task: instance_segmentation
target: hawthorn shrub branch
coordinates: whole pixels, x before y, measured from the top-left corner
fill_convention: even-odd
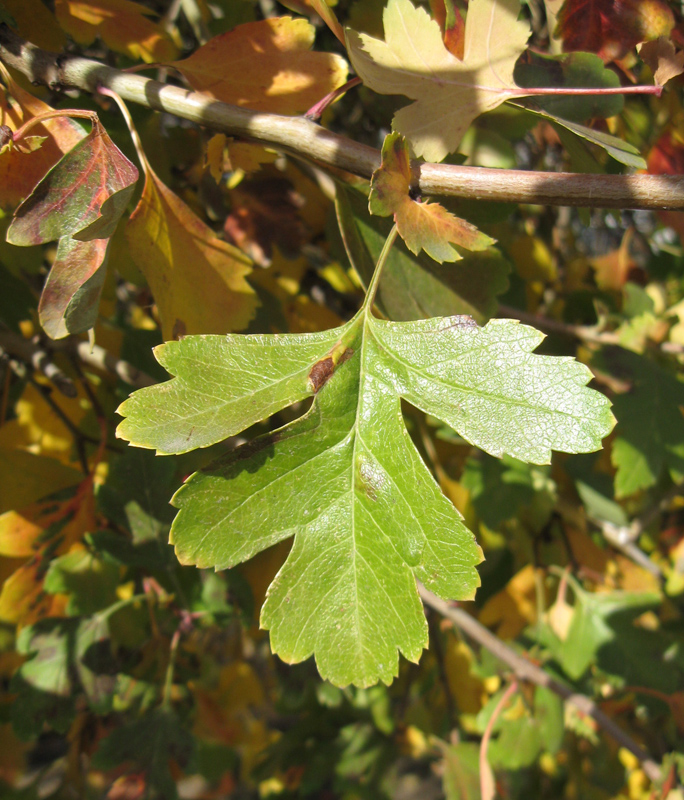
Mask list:
[[[549,689],[562,698],[582,714],[589,716],[622,747],[626,748],[638,759],[645,774],[653,781],[659,781],[662,776],[661,768],[633,739],[608,716],[604,713],[592,699],[576,692],[561,683],[535,664],[517,653],[473,617],[465,611],[443,600],[419,584],[419,592],[423,603],[433,609],[452,622],[469,637],[488,650],[497,658],[508,666],[518,679]]]
[[[304,117],[290,117],[257,112],[220,102],[199,93],[162,83],[140,75],[122,72],[90,59],[47,52],[21,39],[4,24],[0,24],[0,60],[23,73],[35,84],[43,84],[55,89],[75,88],[94,93],[102,86],[114,91],[125,100],[193,121],[208,128],[275,148],[368,179],[381,162],[380,151],[325,129]],[[493,169],[424,163],[416,166],[417,188],[424,195],[450,196],[503,202],[619,208],[684,210],[684,176],[628,175],[601,175]]]

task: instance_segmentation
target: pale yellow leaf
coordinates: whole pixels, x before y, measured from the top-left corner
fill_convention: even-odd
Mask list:
[[[670,80],[684,72],[684,51],[676,51],[674,44],[671,40],[664,36],[637,46],[640,58],[653,70],[654,82],[658,85],[662,86]]]
[[[408,138],[416,154],[430,161],[440,161],[448,154],[456,151],[463,135],[476,117],[508,100],[526,94],[513,82],[513,71],[516,61],[525,48],[529,33],[528,22],[517,20],[520,10],[520,0],[470,0],[466,23],[464,59],[460,60],[447,50],[438,25],[423,8],[415,8],[409,0],[390,0],[383,16],[386,42],[350,30],[346,31],[349,54],[355,70],[369,88],[382,94],[402,94],[417,101],[394,114],[393,127]]]

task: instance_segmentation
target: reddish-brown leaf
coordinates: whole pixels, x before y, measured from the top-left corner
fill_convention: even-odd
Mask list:
[[[257,110],[283,114],[294,114],[304,112],[326,95],[343,84],[347,78],[347,64],[339,55],[311,51],[315,30],[307,20],[279,17],[240,25],[230,31],[212,39],[189,57],[171,64],[181,72],[195,90],[206,93],[221,101]]]
[[[647,158],[648,173],[658,175],[684,175],[684,138],[678,130],[678,126],[670,126],[660,137],[651,150]],[[658,215],[663,222],[673,228],[679,235],[681,240],[684,241],[684,216],[681,212],[665,211],[658,211]]]
[[[8,243],[23,246],[29,246],[59,239],[65,236],[72,236],[84,241],[111,236],[129,200],[138,177],[138,170],[116,147],[100,122],[95,119],[90,133],[65,155],[62,159],[40,182],[16,211],[7,235]]]
[[[665,0],[566,0],[558,16],[558,23],[555,35],[562,38],[564,51],[584,51],[596,53],[606,61],[620,59],[638,43],[651,40],[669,33],[675,22],[673,13]]]
[[[305,201],[286,178],[258,178],[250,181],[243,181],[231,194],[233,209],[227,217],[224,226],[226,236],[261,266],[270,266],[273,255],[273,245],[277,246],[286,258],[296,258],[306,237],[306,231],[298,212]]]
[[[80,241],[64,235],[59,241],[56,257],[43,289],[38,308],[40,324],[51,339],[57,339],[93,328],[96,323],[101,292],[106,273],[105,259],[109,239],[96,239],[89,241]]]
[[[465,32],[465,19],[461,14],[454,0],[431,0],[431,10],[443,33],[444,45],[453,55],[462,60],[464,56]]]
[[[29,195],[41,178],[70,150],[86,135],[82,127],[69,118],[62,117],[48,120],[32,129],[30,134],[48,137],[40,148],[32,152],[24,153],[15,148],[8,148],[0,154],[0,208],[7,209],[14,208]],[[2,73],[7,89],[0,89],[0,122],[15,131],[33,117],[52,110],[48,105],[20,88],[4,70]]]

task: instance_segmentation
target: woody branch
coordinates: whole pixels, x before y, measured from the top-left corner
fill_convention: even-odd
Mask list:
[[[252,111],[217,101],[205,95],[162,83],[140,75],[122,72],[90,59],[47,52],[21,39],[3,24],[0,28],[0,59],[7,65],[22,72],[34,83],[57,88],[74,88],[94,93],[101,85],[115,92],[125,100],[193,121],[208,128],[288,152],[332,168],[368,179],[381,162],[379,150],[332,132],[303,117],[289,117]],[[423,194],[505,202],[617,208],[684,210],[684,176],[626,175],[599,175],[508,170],[424,163],[416,165],[417,189]]]

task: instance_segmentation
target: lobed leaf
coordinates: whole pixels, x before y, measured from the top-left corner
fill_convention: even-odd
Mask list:
[[[409,192],[412,186],[412,178],[409,152],[405,139],[397,132],[386,136],[382,150],[382,164],[372,175],[369,207],[371,214],[394,217],[398,231],[410,251],[417,255],[422,249],[437,262],[460,260],[462,257],[450,243],[458,245],[472,251],[482,251],[496,242],[468,222],[453,215],[437,202],[418,202],[410,197]]]
[[[462,259],[455,263],[442,266],[424,254],[416,256],[397,242],[387,258],[377,296],[377,305],[388,318],[401,321],[438,316],[469,315],[481,324],[496,313],[497,305],[496,297],[507,289],[510,264],[495,247],[482,252],[465,253]],[[391,227],[390,220],[367,215],[368,201],[362,193],[337,186],[335,203],[339,228],[347,255],[365,286],[369,285],[377,261]]]
[[[415,661],[427,642],[426,623],[415,585],[416,578],[445,599],[471,598],[479,581],[475,567],[482,555],[458,513],[440,491],[419,456],[403,424],[400,397],[451,425],[465,438],[491,452],[546,462],[552,448],[571,451],[595,450],[613,425],[608,400],[585,387],[591,373],[570,359],[532,356],[543,335],[516,322],[497,320],[480,329],[468,316],[397,323],[377,320],[363,310],[345,326],[323,333],[236,337],[190,337],[157,349],[163,365],[179,375],[169,383],[137,392],[118,409],[126,417],[117,435],[168,454],[215,442],[306,396],[315,395],[311,409],[297,421],[248,443],[192,476],[171,501],[180,508],[170,535],[181,563],[226,569],[287,538],[295,539],[289,558],[272,583],[261,616],[261,624],[271,631],[272,648],[287,661],[298,662],[314,654],[321,674],[338,685],[389,682],[398,670],[398,652]],[[269,377],[255,371],[253,365],[269,364]]]
[[[463,60],[459,60],[445,47],[438,24],[421,8],[415,8],[409,0],[390,0],[383,15],[386,42],[348,29],[346,33],[349,54],[355,70],[369,88],[382,94],[402,94],[416,101],[396,113],[393,120],[393,128],[406,136],[416,154],[430,161],[441,161],[447,154],[455,152],[465,132],[477,116],[496,107],[506,100],[526,94],[513,81],[513,71],[516,61],[524,50],[529,34],[528,23],[518,20],[521,0],[472,0],[468,9]]]

